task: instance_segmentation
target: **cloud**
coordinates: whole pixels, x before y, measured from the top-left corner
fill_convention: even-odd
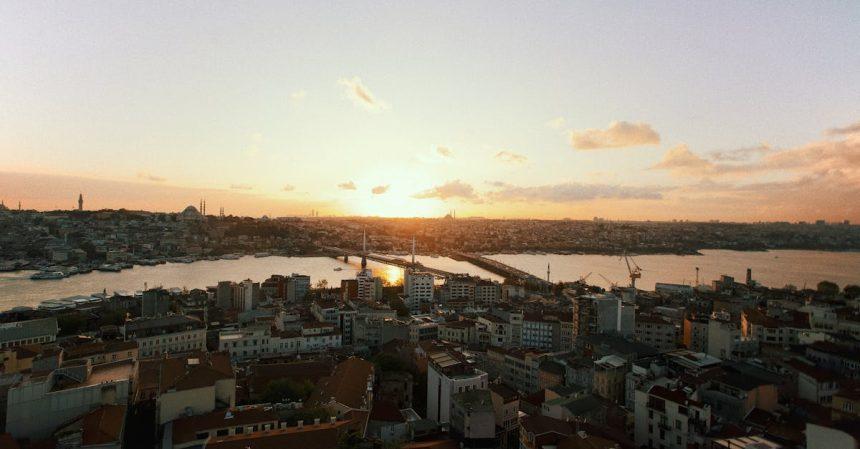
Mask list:
[[[502,182],[489,183],[497,189],[486,193],[487,198],[493,201],[546,202],[557,203],[566,203],[599,199],[639,199],[654,200],[662,198],[662,188],[654,186],[639,187],[604,184],[587,184],[572,182],[535,186],[518,186]]]
[[[349,181],[338,184],[337,187],[342,190],[356,190],[357,187],[353,181]]]
[[[372,194],[377,195],[383,194],[387,192],[389,189],[390,185],[378,185],[380,186],[376,186],[371,189]]]
[[[295,188],[293,185],[287,184],[282,188],[283,191],[288,192],[295,190]]]
[[[142,171],[137,173],[137,177],[144,180],[154,182],[162,182],[166,181],[166,178],[152,174],[148,172],[147,172]]]
[[[616,121],[611,123],[607,129],[588,129],[577,131],[571,131],[570,137],[572,147],[579,150],[584,150],[608,148],[620,148],[660,144],[660,136],[650,125],[642,122],[636,123],[621,121]]]
[[[379,111],[388,109],[388,105],[379,99],[362,83],[361,79],[356,76],[351,79],[343,78],[338,81],[338,84],[343,87],[348,97],[357,105],[365,108],[371,111]]]
[[[412,195],[413,198],[420,199],[436,199],[445,200],[453,198],[460,198],[475,202],[481,202],[473,187],[469,184],[463,182],[458,179],[426,190]]]
[[[774,150],[769,144],[763,143],[757,146],[748,147],[724,151],[713,151],[710,155],[713,160],[720,161],[732,161],[736,162],[748,160],[752,157],[761,155],[772,152]]]
[[[438,146],[436,150],[438,154],[444,157],[453,157],[453,153],[451,149],[447,147],[442,146]]]
[[[716,162],[714,157],[706,158],[694,153],[684,143],[667,150],[660,162],[649,168],[653,170],[667,170],[678,176],[691,176],[695,177],[710,176],[735,175],[735,176],[748,174],[766,169],[760,162],[738,163],[728,163]],[[725,159],[732,159],[743,160],[748,158],[747,154],[761,153],[771,151],[756,148],[751,149],[742,149],[735,153],[730,152],[719,156]]]
[[[687,145],[681,144],[669,149],[664,155],[661,161],[652,167],[654,169],[679,170],[685,170],[698,172],[710,169],[713,165],[713,163],[697,155],[690,151]]]
[[[304,100],[307,96],[307,94],[305,90],[297,90],[299,91],[292,92],[290,95],[290,99],[296,101],[300,101]]]
[[[523,155],[506,150],[501,150],[503,151],[498,152],[494,157],[499,160],[510,163],[522,163],[526,162],[528,158],[524,155]]]
[[[545,125],[550,128],[555,129],[560,129],[564,127],[566,123],[566,119],[563,117],[557,117],[548,121],[547,121]]]
[[[845,135],[856,134],[860,133],[860,121],[854,123],[844,127],[837,127],[829,129],[825,133],[826,135],[835,136]]]
[[[230,189],[237,190],[252,190],[254,187],[252,185],[246,184],[230,184]]]

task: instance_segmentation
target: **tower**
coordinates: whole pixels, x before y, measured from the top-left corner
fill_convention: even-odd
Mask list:
[[[206,214],[206,203],[205,198],[202,203],[202,208],[201,213],[205,218]]]
[[[416,242],[414,234],[412,240],[411,263],[414,268],[415,262],[415,254]]]
[[[549,284],[550,282],[550,263],[548,263],[547,266],[547,277],[546,279]]]
[[[78,211],[82,211],[83,209],[83,200],[82,193],[79,193],[78,204]]]
[[[366,242],[367,244],[366,233],[366,226],[363,232],[362,258],[361,263],[361,267],[363,272],[366,268],[367,262],[366,257],[367,251],[366,246],[367,248]]]

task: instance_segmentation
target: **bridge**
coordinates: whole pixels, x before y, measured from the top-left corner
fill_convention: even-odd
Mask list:
[[[551,288],[554,284],[532,274],[478,254],[456,252],[449,254],[452,259],[466,262],[505,278],[538,286],[540,288]],[[349,257],[365,257],[369,260],[388,265],[395,266],[405,269],[412,269],[430,273],[439,278],[453,277],[464,273],[455,273],[425,266],[418,262],[413,263],[400,258],[340,249],[328,247],[324,249],[335,258],[343,257],[344,262],[348,262]]]
[[[498,275],[508,279],[518,280],[527,283],[535,284],[541,287],[552,287],[552,283],[546,280],[524,271],[503,263],[483,256],[479,254],[455,252],[450,255],[453,259],[467,262]]]
[[[368,260],[383,264],[394,266],[405,269],[411,269],[432,274],[439,278],[452,277],[463,273],[455,273],[425,266],[419,262],[415,262],[414,264],[410,261],[395,257],[378,255],[378,254],[363,253],[359,251],[352,251],[329,247],[324,250],[330,254],[334,254],[330,257],[337,258],[343,258],[344,262],[348,262],[350,256],[355,257],[364,257]]]

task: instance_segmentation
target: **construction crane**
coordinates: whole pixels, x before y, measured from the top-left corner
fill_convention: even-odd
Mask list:
[[[610,285],[611,289],[616,289],[617,287],[617,282],[614,282],[609,279],[603,275],[599,273],[598,274],[599,276]]]
[[[584,284],[586,283],[587,279],[591,276],[593,272],[589,272],[589,273],[583,276],[581,276],[578,280],[579,283]]]
[[[641,278],[641,268],[636,264],[635,260],[631,257],[625,252],[623,256],[626,263],[629,274],[630,280],[630,288],[635,291],[636,285],[636,279]]]

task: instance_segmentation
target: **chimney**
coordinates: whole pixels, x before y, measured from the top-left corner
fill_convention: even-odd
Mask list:
[[[315,418],[314,421],[314,425],[317,426],[320,424],[320,418]]]
[[[751,286],[752,282],[752,273],[751,268],[747,268],[746,273],[746,284],[747,286]]]
[[[297,420],[297,427],[298,429],[302,429],[304,424],[304,422],[303,420],[299,420],[298,422]]]
[[[336,419],[338,419],[334,416],[330,416],[330,422],[331,424],[335,424],[336,423]]]

